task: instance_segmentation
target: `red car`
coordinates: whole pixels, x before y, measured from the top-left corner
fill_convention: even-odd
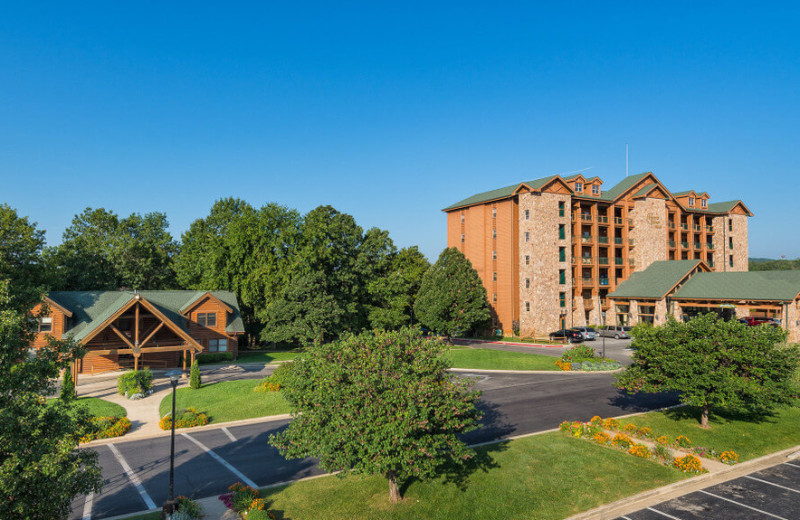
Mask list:
[[[781,326],[773,318],[763,317],[746,317],[739,320],[742,323],[748,326],[754,326],[767,324],[776,327]]]

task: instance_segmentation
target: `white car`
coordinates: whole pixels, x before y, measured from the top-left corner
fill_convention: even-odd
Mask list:
[[[596,333],[595,329],[588,327],[574,327],[573,329],[581,332],[584,339],[591,341],[596,340]]]

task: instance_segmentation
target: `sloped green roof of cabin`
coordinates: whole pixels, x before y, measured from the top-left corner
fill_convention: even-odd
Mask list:
[[[627,280],[623,282],[608,296],[614,298],[647,299],[660,299],[666,296],[670,290],[691,272],[702,261],[698,260],[675,260],[673,261],[656,261],[642,271],[634,272]]]
[[[72,321],[73,325],[65,335],[77,340],[81,340],[135,297],[134,291],[55,291],[48,294],[51,299],[73,313]],[[233,292],[227,291],[164,290],[166,291],[139,291],[140,296],[151,303],[171,321],[184,330],[188,331],[181,312],[182,308],[208,292],[214,295],[233,309],[233,313],[229,316],[226,331],[230,333],[244,332],[244,325],[239,311],[238,300]]]
[[[634,198],[642,196],[644,196],[653,189],[657,187],[658,186],[654,183],[649,183],[634,193],[633,196]]]
[[[524,184],[532,189],[536,189],[540,188],[556,177],[555,174],[550,176],[522,183],[518,183],[513,185],[498,189],[480,193],[444,208],[443,212],[462,207],[505,198],[512,196],[515,190]]]
[[[629,176],[624,178],[618,183],[609,189],[608,190],[604,190],[599,198],[605,200],[614,200],[630,188],[649,174],[651,172],[645,172],[638,174]]]
[[[754,300],[755,301],[793,301],[800,292],[800,271],[755,271],[753,272],[723,272],[699,273],[690,278],[673,296],[676,299]]]

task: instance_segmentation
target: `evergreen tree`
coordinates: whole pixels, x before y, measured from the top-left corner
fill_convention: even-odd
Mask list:
[[[190,375],[190,388],[195,389],[199,389],[201,386],[201,377],[199,368],[199,364],[197,359],[191,364]]]
[[[433,331],[444,334],[449,338],[456,335],[466,334],[487,323],[491,316],[487,299],[487,294],[478,274],[464,255],[455,248],[448,248],[443,251],[435,264],[429,268],[423,277],[414,307],[415,316],[424,325]]]
[[[72,374],[71,366],[64,371],[62,385],[60,393],[60,399],[66,402],[71,401],[75,399],[75,386]]]

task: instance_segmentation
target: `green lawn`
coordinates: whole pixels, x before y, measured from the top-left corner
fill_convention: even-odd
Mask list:
[[[298,351],[287,351],[265,352],[254,352],[240,351],[237,358],[237,362],[270,363],[277,361],[287,361],[295,359],[301,353]]]
[[[269,508],[282,512],[283,517],[296,520],[314,518],[337,519],[405,519],[410,518],[461,519],[559,519],[649,489],[665,485],[687,476],[676,470],[584,441],[570,438],[558,433],[550,433],[479,448],[478,453],[493,460],[487,469],[473,472],[461,488],[442,479],[426,483],[413,482],[406,489],[402,503],[392,506],[388,500],[388,485],[382,477],[349,476],[344,478],[328,477],[293,484],[262,492],[273,501]]]
[[[125,409],[119,405],[102,399],[90,397],[80,397],[73,403],[76,405],[86,406],[89,410],[89,414],[97,416],[108,416],[125,417],[127,414]],[[54,399],[48,399],[48,405],[56,400]]]
[[[488,349],[469,348],[467,349],[454,349],[445,354],[452,362],[454,368],[497,370],[559,370],[554,363],[559,358],[550,356]]]
[[[800,443],[800,407],[785,407],[778,410],[774,416],[755,421],[750,418],[735,414],[712,411],[710,419],[710,429],[704,431],[699,424],[700,411],[693,407],[683,407],[677,409],[654,412],[624,420],[640,426],[648,426],[653,429],[654,434],[671,436],[686,435],[694,445],[715,449],[719,452],[725,450],[735,450],[740,456],[740,460],[747,460],[795,446]]]
[[[285,401],[280,392],[254,392],[253,388],[259,384],[260,380],[238,380],[203,385],[200,389],[182,388],[177,390],[176,405],[178,409],[192,407],[209,415],[209,423],[217,423],[259,417],[289,413],[289,404]],[[165,396],[160,404],[159,410],[162,417],[171,410],[171,394]]]

